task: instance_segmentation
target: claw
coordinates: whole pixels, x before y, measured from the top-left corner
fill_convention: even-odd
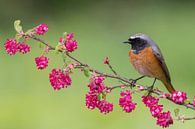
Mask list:
[[[137,81],[138,80],[134,79],[136,80],[130,79],[131,83],[131,86],[135,86],[135,85]]]
[[[150,96],[153,91],[154,87],[153,85],[149,87],[148,88],[148,96]]]

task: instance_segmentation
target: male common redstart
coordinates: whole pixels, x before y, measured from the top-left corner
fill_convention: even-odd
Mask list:
[[[146,76],[150,77],[155,78],[151,88],[154,86],[156,79],[160,80],[166,87],[169,92],[172,93],[175,91],[171,83],[171,80],[169,72],[162,54],[159,48],[155,42],[146,35],[139,33],[141,34],[136,34],[132,36],[126,41],[123,43],[127,43],[131,44],[132,47],[130,51],[129,52],[130,61],[131,63],[138,72],[142,75],[141,77],[134,80],[135,81],[136,81]]]

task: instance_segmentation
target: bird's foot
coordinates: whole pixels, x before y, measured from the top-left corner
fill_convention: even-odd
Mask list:
[[[131,86],[135,86],[137,81],[137,79],[129,79],[131,82]]]
[[[142,76],[136,79],[129,79],[131,82],[131,86],[135,86],[137,81],[145,77],[146,76]]]
[[[154,88],[153,84],[152,86],[149,86],[148,89],[148,95],[149,97],[152,93]]]

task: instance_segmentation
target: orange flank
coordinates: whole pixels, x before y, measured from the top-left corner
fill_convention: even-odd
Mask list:
[[[147,47],[141,51],[139,52],[141,53],[135,54],[133,51],[135,50],[131,50],[129,51],[130,61],[131,63],[138,72],[142,75],[143,75],[161,80],[168,90],[171,93],[175,91],[168,78],[167,78],[165,73],[162,67],[162,66],[159,61],[153,53],[153,51],[151,47]]]

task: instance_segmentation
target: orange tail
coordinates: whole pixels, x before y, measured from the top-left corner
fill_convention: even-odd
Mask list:
[[[168,82],[167,81],[163,82],[163,83],[166,87],[169,92],[171,93],[175,92],[175,90],[171,83],[172,82]]]

